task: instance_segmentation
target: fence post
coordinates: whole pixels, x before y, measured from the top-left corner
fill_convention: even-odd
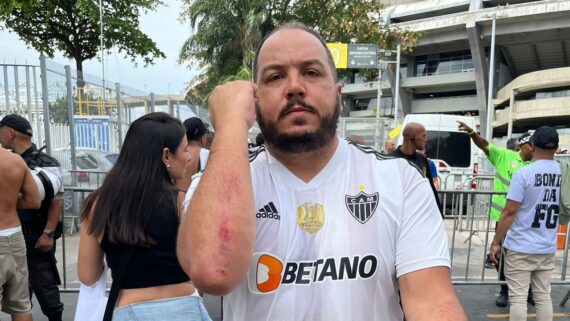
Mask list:
[[[122,110],[122,105],[121,88],[120,83],[115,83],[116,91],[116,101],[117,111],[118,133],[118,149],[120,150],[122,146],[123,138],[123,131]]]
[[[10,114],[10,99],[9,101],[10,94],[9,90],[8,77],[7,72],[8,74],[8,69],[6,65],[4,65],[3,68],[4,83],[5,97],[6,103],[5,108],[6,114]]]
[[[37,130],[36,133],[36,137],[38,144],[38,146],[43,146],[43,131],[41,131],[40,120],[40,114],[38,96],[37,78],[36,73],[36,67],[35,65],[32,69],[32,76],[34,84],[34,101],[36,117],[36,126]]]
[[[64,68],[65,68],[65,72],[67,92],[67,99],[68,119],[70,135],[70,149],[72,170],[75,171],[77,170],[76,163],[76,150],[75,148],[76,144],[75,140],[74,121],[74,115],[73,92],[72,86],[71,69],[67,64]]]
[[[49,99],[48,95],[47,74],[46,60],[45,56],[41,55],[40,58],[40,74],[42,89],[42,101],[43,105],[44,125],[44,129],[46,149],[48,154],[52,155],[51,145],[50,122],[50,111],[48,99]]]
[[[20,103],[19,85],[18,70],[18,66],[16,65],[14,65],[14,76],[15,88],[16,104],[17,115],[22,115]]]
[[[29,71],[29,67],[27,64],[25,67],[26,91],[27,111],[28,115],[28,119],[31,125],[32,122],[32,118],[31,101],[30,79]]]

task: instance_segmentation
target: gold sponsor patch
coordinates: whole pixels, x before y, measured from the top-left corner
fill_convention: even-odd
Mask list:
[[[323,205],[319,203],[305,203],[297,207],[297,222],[300,227],[309,233],[313,234],[318,231],[323,227],[325,220],[325,210]]]

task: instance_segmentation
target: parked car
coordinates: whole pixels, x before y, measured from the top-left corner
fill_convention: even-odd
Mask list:
[[[84,199],[89,192],[71,191],[70,186],[79,187],[96,188],[100,186],[108,173],[116,161],[117,154],[88,149],[80,148],[76,149],[76,170],[72,170],[71,152],[69,148],[52,150],[52,155],[60,162],[63,174],[63,182],[64,188],[69,187],[65,190],[64,197],[64,216],[78,217]]]
[[[101,185],[106,175],[113,166],[116,159],[113,153],[104,152],[96,150],[86,149],[76,149],[76,170],[72,171],[71,150],[67,148],[65,149],[58,149],[52,152],[52,155],[59,161],[64,172],[64,186],[73,186],[73,179],[72,175],[75,175],[75,180],[76,186],[82,186],[97,187]]]

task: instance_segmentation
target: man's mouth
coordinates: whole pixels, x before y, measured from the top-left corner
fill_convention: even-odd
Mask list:
[[[313,111],[309,108],[304,107],[302,106],[296,105],[291,108],[287,110],[284,114],[285,115],[294,114],[303,112],[307,112],[312,113]]]

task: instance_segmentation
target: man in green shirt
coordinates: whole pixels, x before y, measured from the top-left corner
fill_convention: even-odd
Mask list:
[[[495,168],[494,189],[495,192],[508,192],[513,173],[522,167],[532,162],[533,150],[531,140],[531,135],[528,133],[523,134],[519,139],[519,151],[514,151],[491,144],[465,123],[458,121],[458,126],[459,130],[468,133],[475,144],[479,148],[484,152],[488,159]],[[506,195],[493,195],[491,202],[491,219],[498,223],[503,209],[506,203]],[[496,306],[505,307],[508,301],[508,288],[506,284],[502,284],[500,293],[496,301]],[[497,270],[500,271],[500,280],[505,281],[504,268],[497,266]],[[500,266],[505,265],[502,256],[500,260]]]

